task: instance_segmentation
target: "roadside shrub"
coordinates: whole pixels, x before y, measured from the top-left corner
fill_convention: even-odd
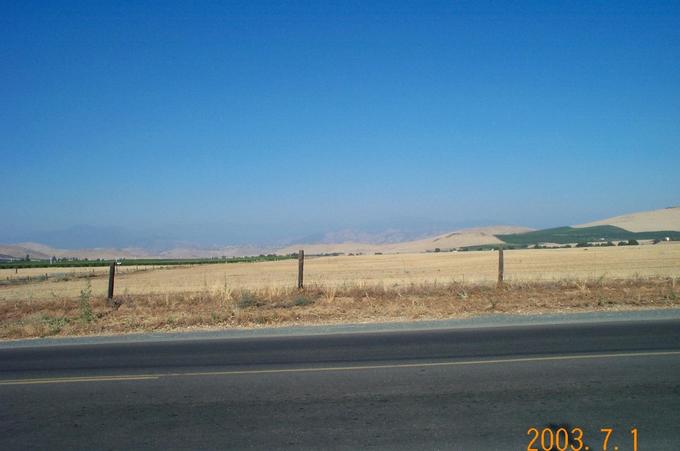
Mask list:
[[[65,326],[69,324],[69,319],[65,317],[55,317],[48,315],[42,315],[41,322],[47,326],[48,330],[48,335],[54,335],[60,332]]]
[[[298,306],[305,306],[313,304],[314,302],[315,301],[310,298],[305,296],[297,296],[293,301],[293,305]]]
[[[80,292],[79,304],[80,314],[80,319],[84,322],[90,323],[94,319],[91,304],[90,306],[90,301],[92,294],[92,290],[91,283],[88,279],[87,283],[86,288]]]
[[[241,293],[237,301],[238,308],[247,308],[256,306],[258,304],[256,296],[250,291],[245,290],[241,292]]]

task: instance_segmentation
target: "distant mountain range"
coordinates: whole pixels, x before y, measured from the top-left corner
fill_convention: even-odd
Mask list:
[[[510,234],[527,232],[533,230],[525,227],[509,226],[492,226],[487,227],[463,229],[416,240],[387,243],[369,243],[354,241],[350,241],[331,243],[301,243],[292,245],[279,249],[279,253],[285,254],[296,252],[299,248],[310,254],[351,253],[401,253],[433,251],[437,249],[444,250],[475,245],[498,244],[503,242],[496,237],[497,234]]]
[[[680,207],[670,207],[665,209],[634,213],[574,226],[540,230],[536,231],[525,227],[500,225],[487,227],[462,228],[448,232],[418,236],[417,232],[394,229],[372,232],[349,229],[307,236],[293,244],[260,246],[254,245],[214,246],[199,246],[185,243],[158,235],[146,237],[147,242],[138,235],[133,237],[117,227],[104,231],[121,243],[120,247],[101,247],[84,245],[78,249],[64,249],[33,242],[0,245],[0,259],[23,258],[27,255],[34,259],[46,259],[51,257],[106,258],[189,258],[254,255],[276,253],[285,255],[303,248],[309,254],[352,253],[391,253],[424,252],[474,246],[502,244],[573,243],[584,241],[598,241],[630,239],[662,239],[667,236],[680,240]],[[99,236],[101,229],[94,230],[83,226],[75,231],[81,234],[81,243],[96,243],[96,239],[88,239],[88,234]],[[72,229],[65,238],[69,240],[73,233]]]

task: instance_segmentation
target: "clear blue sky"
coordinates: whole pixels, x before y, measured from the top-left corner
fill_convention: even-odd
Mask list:
[[[331,2],[147,2],[137,1],[0,2],[0,212],[0,241],[34,230],[63,228],[78,224],[149,228],[176,225],[238,223],[266,233],[379,222],[396,226],[410,218],[435,221],[485,221],[541,227],[576,223],[631,211],[659,208],[680,203],[680,2]]]

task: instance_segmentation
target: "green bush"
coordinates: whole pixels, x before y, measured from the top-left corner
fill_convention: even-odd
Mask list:
[[[305,296],[299,296],[294,299],[293,304],[296,306],[305,306],[313,304],[314,302],[313,300]]]
[[[91,283],[88,279],[87,283],[86,288],[80,292],[80,300],[79,304],[80,312],[80,319],[84,322],[91,322],[94,318],[90,301],[92,294],[92,290]]]
[[[251,291],[243,290],[240,295],[237,302],[237,306],[240,308],[247,308],[257,306],[258,301],[255,295]]]
[[[40,320],[48,327],[49,331],[49,335],[54,335],[60,332],[64,327],[70,323],[69,319],[65,317],[55,317],[48,315],[43,315]]]

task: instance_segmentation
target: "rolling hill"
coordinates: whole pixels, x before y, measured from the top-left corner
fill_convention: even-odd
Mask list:
[[[33,258],[40,259],[49,259],[52,254],[49,255],[27,246],[28,243],[21,243],[23,244],[5,245],[0,245],[0,258],[4,259],[15,258],[23,258],[27,255],[29,255]]]
[[[178,247],[158,252],[154,252],[141,248],[97,248],[75,249],[63,249],[55,248],[39,243],[21,243],[14,245],[0,245],[0,258],[5,259],[12,258],[21,259],[28,255],[33,259],[42,260],[48,259],[53,256],[61,258],[98,259],[96,258],[111,259],[125,258],[130,259],[189,259],[193,258],[232,257],[249,256],[272,252],[272,250],[256,246],[228,246],[213,248],[187,247]]]
[[[515,234],[506,234],[496,235],[499,239],[508,244],[523,246],[545,243],[562,244],[632,240],[661,240],[668,238],[675,240],[680,240],[680,207],[672,207],[663,209],[629,214],[569,227],[560,227]]]
[[[628,214],[579,225],[536,230],[514,226],[498,226],[463,229],[422,239],[394,242],[390,240],[365,242],[362,235],[350,234],[325,234],[322,241],[312,240],[275,249],[259,246],[223,246],[207,248],[199,247],[175,247],[161,251],[150,251],[140,247],[117,248],[59,249],[36,243],[21,243],[10,245],[0,245],[0,258],[23,258],[28,254],[35,259],[48,259],[52,256],[87,258],[164,258],[168,259],[248,256],[273,253],[288,254],[304,249],[307,254],[358,253],[368,254],[377,253],[413,253],[475,247],[491,247],[503,244],[510,246],[527,246],[546,243],[561,244],[630,240],[649,240],[669,238],[673,240],[680,240],[680,206]],[[339,242],[328,242],[335,238]]]
[[[66,258],[76,257],[82,259],[86,258],[90,259],[105,258],[103,259],[120,258],[147,258],[151,257],[150,253],[143,249],[135,248],[118,249],[102,248],[72,249],[61,249],[55,248],[39,243],[28,242],[11,245],[0,245],[0,254],[17,258],[24,258],[27,254],[32,259],[44,260],[53,257]]]
[[[680,232],[666,230],[662,231],[632,232],[615,226],[607,225],[600,225],[588,227],[561,227],[541,230],[518,234],[497,235],[497,238],[510,245],[526,246],[534,244],[568,244],[583,243],[634,240],[661,240],[668,238],[674,240],[680,240]]]
[[[666,230],[680,232],[680,207],[670,207],[663,209],[634,213],[623,215],[579,225],[573,226],[575,228],[582,228],[605,225],[614,226],[632,232],[650,232]]]
[[[512,226],[501,226],[467,229],[418,240],[385,244],[373,244],[351,241],[336,243],[300,243],[280,249],[276,253],[292,253],[304,248],[308,254],[353,253],[407,253],[432,251],[438,248],[444,250],[457,248],[490,247],[502,244],[514,246],[527,246],[546,243],[559,244],[574,244],[584,242],[620,241],[633,239],[640,240],[649,240],[669,238],[680,241],[680,206],[663,209],[634,213],[601,220],[586,224],[537,230]]]

